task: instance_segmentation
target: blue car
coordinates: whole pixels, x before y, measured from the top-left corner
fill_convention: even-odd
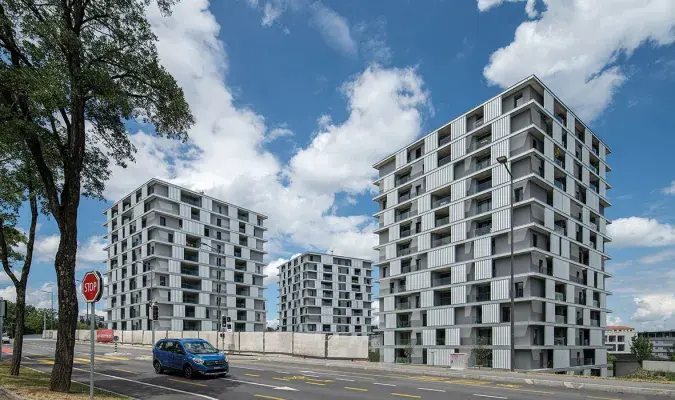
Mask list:
[[[229,371],[229,363],[226,355],[216,349],[207,341],[200,339],[162,339],[157,342],[153,349],[153,365],[156,373],[160,374],[167,370],[173,370],[182,371],[185,377],[190,379],[198,375],[226,375]]]

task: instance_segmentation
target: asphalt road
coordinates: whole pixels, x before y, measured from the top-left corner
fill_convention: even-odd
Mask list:
[[[180,373],[156,375],[153,369],[149,349],[120,348],[115,355],[112,347],[99,345],[95,349],[95,386],[139,399],[202,399],[315,400],[343,399],[432,400],[451,400],[468,399],[472,400],[509,399],[527,400],[536,399],[591,399],[600,400],[623,399],[661,399],[655,396],[619,395],[601,392],[506,384],[483,381],[369,371],[352,368],[330,368],[307,365],[265,361],[234,359],[230,360],[230,374],[224,378],[212,377],[187,380]],[[51,372],[55,342],[48,340],[27,340],[24,345],[25,365],[47,372]],[[88,384],[90,348],[88,344],[77,344],[75,350],[75,365],[73,380]]]

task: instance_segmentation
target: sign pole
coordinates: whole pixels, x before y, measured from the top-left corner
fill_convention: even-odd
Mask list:
[[[3,343],[2,336],[4,336],[4,321],[6,309],[6,304],[5,300],[1,297],[0,298],[0,362],[2,359],[2,352],[4,344]]]
[[[95,303],[92,301],[91,306],[90,323],[91,327],[90,340],[91,344],[90,365],[90,399],[93,400],[94,398],[94,362],[95,340]]]

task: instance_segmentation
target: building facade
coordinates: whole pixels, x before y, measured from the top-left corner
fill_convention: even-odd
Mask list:
[[[317,253],[303,253],[278,267],[279,295],[279,331],[330,333],[348,335],[365,335],[372,332],[371,315],[373,276],[372,262],[367,260]]]
[[[448,365],[454,352],[469,354],[469,365],[475,365],[475,347],[485,346],[492,355],[481,363],[496,368],[510,368],[512,361],[516,369],[605,375],[607,366],[604,339],[607,292],[604,285],[609,275],[605,270],[607,234],[605,210],[610,204],[607,199],[608,147],[534,75],[374,165],[380,174],[374,183],[380,191],[373,199],[379,204],[378,220],[380,283],[380,328],[383,333],[382,361],[391,362],[406,358],[411,346],[411,363]],[[510,357],[510,202],[513,197],[515,277],[515,360]],[[508,171],[496,158],[507,157]],[[509,190],[510,172],[514,179],[514,193]]]
[[[152,179],[105,211],[108,243],[106,269],[107,281],[105,297],[108,328],[124,330],[152,330],[150,304],[156,302],[159,306],[159,320],[155,322],[155,329],[177,331],[218,330],[221,316],[230,316],[235,331],[264,331],[266,324],[265,306],[263,294],[265,216],[205,195],[158,180]]]
[[[675,354],[675,330],[664,330],[662,331],[650,331],[638,332],[636,335],[646,337],[653,343],[653,355],[655,359],[670,360],[670,354]]]
[[[612,326],[611,325],[607,327],[605,335],[605,344],[607,347],[609,353],[618,354],[631,354],[631,342],[636,333],[634,328],[627,326],[622,326],[618,325]]]

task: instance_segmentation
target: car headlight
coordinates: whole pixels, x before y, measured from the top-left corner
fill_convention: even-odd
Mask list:
[[[227,362],[228,360],[228,359],[227,355],[223,354],[224,361]]]
[[[195,363],[199,364],[203,364],[204,362],[204,360],[200,358],[194,358],[192,359]]]

